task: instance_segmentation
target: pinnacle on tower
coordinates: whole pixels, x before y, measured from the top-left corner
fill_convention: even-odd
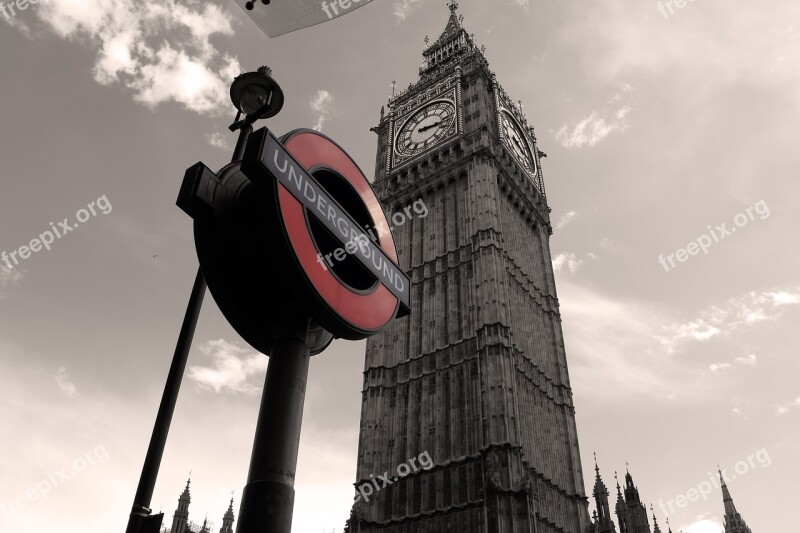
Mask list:
[[[725,533],[751,533],[750,529],[747,525],[739,512],[737,511],[721,470],[718,468],[721,484],[725,514],[724,519]]]
[[[191,473],[185,487],[178,500],[178,506],[173,516],[173,522],[169,533],[187,533],[188,531],[189,506],[191,501],[190,491]]]
[[[654,528],[653,533],[662,533],[658,524],[656,516],[654,512],[653,506],[651,503],[650,508],[652,515],[654,526]]]
[[[223,517],[223,521],[222,526],[219,533],[234,533],[233,526],[234,520],[235,518],[233,509],[233,505],[234,499],[233,500],[233,493],[230,500],[229,506]]]
[[[609,503],[608,498],[609,492],[601,477],[597,460],[596,452],[594,455],[596,476],[593,493],[596,509],[594,519],[595,527],[595,531],[599,533],[608,533],[617,531],[611,518]]]

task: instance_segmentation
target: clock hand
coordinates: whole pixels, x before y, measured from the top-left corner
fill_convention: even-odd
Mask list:
[[[428,130],[441,124],[441,121],[437,122],[421,128],[418,130],[420,133]]]

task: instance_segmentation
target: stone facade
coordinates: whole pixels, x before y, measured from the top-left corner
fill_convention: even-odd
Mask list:
[[[376,129],[378,143],[375,189],[388,215],[421,198],[430,211],[426,218],[415,218],[394,229],[400,264],[412,279],[413,312],[367,342],[356,484],[360,485],[426,451],[433,458],[434,468],[419,470],[379,488],[370,500],[357,502],[347,529],[352,532],[420,533],[435,532],[470,533],[583,533],[590,527],[570,384],[549,245],[551,227],[535,135],[522,113],[501,88],[482,53],[465,30],[453,4],[445,32],[424,51],[419,80],[391,100]],[[424,131],[436,129],[431,146]],[[403,138],[407,146],[394,146]],[[412,132],[407,124],[419,124]]]

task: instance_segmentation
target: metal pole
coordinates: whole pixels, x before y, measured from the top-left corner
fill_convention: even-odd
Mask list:
[[[206,289],[206,283],[201,270],[198,269],[191,295],[178,339],[161,402],[159,408],[132,509],[126,533],[139,533],[150,515],[150,505],[171,422],[175,408],[191,345]]]
[[[252,124],[246,121],[242,121],[244,122],[239,126],[240,132],[231,162],[241,160],[243,157],[246,146],[246,142],[249,136],[252,132],[253,128]]]
[[[290,533],[291,529],[295,489],[294,484],[310,355],[307,339],[309,328],[309,319],[304,316],[288,322],[285,329],[287,336],[276,342],[271,353],[258,418],[247,483],[243,492],[236,533]]]
[[[154,528],[150,506],[165,446],[176,404],[203,300],[207,286],[201,269],[198,268],[193,288],[179,336],[157,415],[128,523],[125,533],[144,533]],[[242,160],[247,139],[253,130],[251,123],[244,121],[239,127],[240,132],[231,162]]]

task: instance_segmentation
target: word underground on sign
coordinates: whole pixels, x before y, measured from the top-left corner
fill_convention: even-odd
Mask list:
[[[427,207],[422,199],[418,199],[414,203],[407,206],[401,211],[396,212],[390,218],[393,226],[387,228],[384,224],[379,224],[372,228],[368,225],[364,228],[375,241],[388,234],[396,227],[403,225],[407,219],[413,218],[412,213],[412,209],[421,218],[425,218],[429,212]],[[325,263],[327,262],[328,267],[333,267],[333,260],[341,262],[346,258],[346,255],[352,255],[359,251],[369,258],[369,252],[366,246],[366,235],[362,234],[358,237],[352,238],[342,247],[338,248],[333,252],[327,254],[323,257],[321,254],[317,254],[317,262],[321,265],[323,269],[327,270]],[[377,229],[377,235],[372,231]]]
[[[400,300],[401,304],[408,308],[410,301],[410,280],[377,244],[373,243],[364,233],[356,221],[336,203],[333,199],[302,167],[271,133],[267,135],[261,161],[265,168],[334,235],[340,235],[340,242],[357,241],[362,247],[362,253],[354,256],[391,292]]]

